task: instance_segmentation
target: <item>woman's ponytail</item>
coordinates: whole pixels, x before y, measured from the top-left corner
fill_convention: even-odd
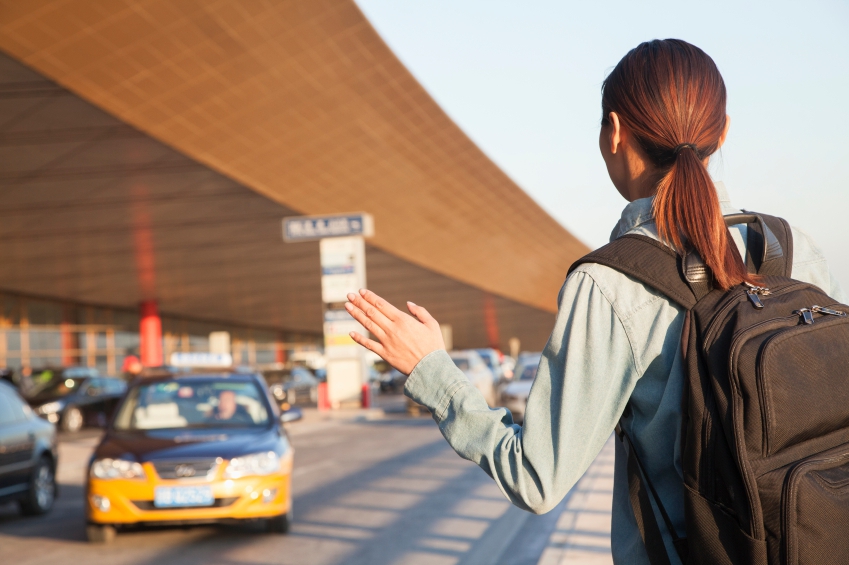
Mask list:
[[[712,59],[700,49],[684,41],[669,39],[643,43],[628,53],[617,65],[604,82],[602,102],[605,123],[610,112],[614,110],[659,171],[654,204],[654,214],[659,237],[681,252],[692,249],[698,252],[712,273],[716,287],[727,289],[742,282],[756,282],[756,277],[749,274],[724,222],[716,191],[704,161],[717,150],[726,122],[726,94],[724,82]]]
[[[712,273],[715,286],[725,290],[744,281],[755,282],[747,271],[737,247],[731,238],[723,218],[718,198],[712,181],[695,147],[685,145],[680,147],[671,167],[659,183],[654,203],[654,216],[659,237],[681,251],[691,247],[699,254]]]

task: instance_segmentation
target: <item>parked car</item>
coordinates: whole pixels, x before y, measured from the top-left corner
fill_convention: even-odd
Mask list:
[[[456,366],[464,373],[466,377],[483,395],[490,408],[496,406],[498,401],[496,385],[494,375],[478,352],[474,350],[459,350],[449,352],[450,357]],[[407,410],[410,414],[416,415],[428,409],[408,398],[407,403]]]
[[[404,385],[408,377],[396,369],[392,368],[390,370],[381,374],[379,378],[380,386],[380,391],[384,393],[402,393],[403,391]]]
[[[501,362],[503,355],[495,349],[491,348],[486,348],[484,349],[477,349],[475,350],[481,357],[486,365],[493,374],[496,385],[504,379],[504,375]]]
[[[508,383],[502,392],[502,404],[510,410],[513,416],[514,421],[518,423],[522,423],[524,419],[525,411],[529,394],[537,372],[541,357],[541,353],[536,353],[532,354],[523,354],[520,358],[515,368],[514,377],[510,383]]]
[[[35,413],[52,423],[58,423],[61,429],[65,431],[76,432],[86,426],[104,427],[127,388],[126,383],[119,379],[100,376],[77,376],[81,373],[59,370],[45,385],[40,386],[37,393],[26,398]]]
[[[262,521],[270,533],[286,533],[290,525],[292,509],[291,476],[294,452],[283,424],[302,417],[298,408],[281,413],[267,388],[261,374],[218,373],[183,374],[135,379],[90,461],[86,491],[87,537],[91,542],[111,542],[121,526],[144,524],[192,524],[238,520]]]
[[[274,397],[281,406],[287,405],[291,406],[298,405],[315,405],[318,398],[318,379],[307,369],[303,367],[295,367],[291,369],[273,370],[262,371],[262,375],[269,389]]]
[[[26,515],[37,515],[46,513],[51,509],[57,492],[55,475],[58,458],[55,426],[35,416],[30,408],[13,387],[4,381],[0,381],[0,503],[17,501],[22,513]]]
[[[96,368],[84,367],[45,367],[33,369],[28,375],[24,374],[17,379],[18,390],[24,398],[29,398],[36,395],[47,386],[61,378],[74,378],[97,377],[99,373]]]

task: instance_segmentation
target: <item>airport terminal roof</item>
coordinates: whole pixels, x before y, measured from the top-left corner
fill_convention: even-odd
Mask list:
[[[4,69],[24,64],[4,78],[5,182],[21,189],[8,195],[2,206],[34,215],[39,201],[33,190],[56,178],[79,184],[80,175],[143,179],[152,173],[173,183],[125,182],[120,203],[105,189],[61,193],[43,188],[58,216],[75,206],[103,206],[129,223],[136,264],[126,268],[139,275],[139,249],[156,248],[157,294],[164,308],[214,319],[233,319],[233,312],[208,302],[234,279],[220,276],[217,288],[208,284],[210,264],[231,260],[244,264],[244,279],[263,276],[255,262],[291,261],[290,268],[317,269],[316,245],[281,243],[279,221],[282,215],[367,211],[375,217],[376,234],[369,242],[369,278],[398,300],[405,294],[394,289],[426,285],[432,302],[454,292],[440,310],[464,309],[463,300],[472,300],[479,311],[488,300],[520,317],[549,319],[569,264],[588,250],[501,171],[447,116],[384,43],[352,0],[258,1],[221,0],[207,3],[184,0],[0,0],[0,49],[8,55]],[[69,298],[123,303],[149,292],[115,274],[113,283],[80,280],[65,289],[43,289]],[[288,271],[273,266],[268,273],[299,298],[280,312],[300,312],[298,304],[319,295],[304,280],[285,282]],[[93,251],[78,258],[93,265],[120,241],[95,242],[91,228],[73,225]],[[3,252],[9,260],[22,261],[32,240],[25,231],[14,233],[16,250]],[[254,296],[258,315],[275,282],[265,280]],[[289,315],[267,315],[264,326],[294,328]],[[56,271],[22,263],[15,268],[22,277],[30,270],[52,277]],[[190,226],[185,214],[202,209],[209,224]],[[162,298],[164,283],[181,286],[180,298]],[[207,260],[206,268],[188,273],[182,262]],[[20,291],[22,281],[5,276],[0,286]],[[63,256],[59,220],[56,226],[54,256]],[[75,111],[95,122],[67,119]],[[117,280],[133,288],[121,296]],[[97,225],[110,222],[102,218],[90,218]],[[227,246],[234,237],[243,247]],[[64,110],[46,107],[70,103]],[[75,222],[89,218],[81,210]]]

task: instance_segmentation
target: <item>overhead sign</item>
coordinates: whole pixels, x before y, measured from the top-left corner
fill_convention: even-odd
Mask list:
[[[283,219],[283,237],[285,242],[294,242],[311,241],[329,238],[355,236],[372,237],[374,232],[374,225],[372,215],[365,213],[352,213],[347,214],[324,216],[304,216],[288,217]]]
[[[320,259],[322,271],[321,282],[323,302],[327,304],[346,302],[348,293],[356,292],[366,286],[365,271],[365,253],[364,238],[356,237],[332,238],[320,240]]]
[[[233,364],[232,356],[228,353],[187,352],[173,352],[170,357],[170,365],[176,367],[194,367],[215,368],[219,367],[224,368],[231,367]]]

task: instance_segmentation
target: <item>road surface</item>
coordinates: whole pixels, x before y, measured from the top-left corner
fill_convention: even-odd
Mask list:
[[[36,518],[20,518],[14,505],[0,505],[0,545],[4,563],[24,564],[147,565],[262,565],[455,565],[486,564],[535,565],[543,555],[563,548],[563,522],[558,523],[567,502],[547,516],[534,516],[512,507],[480,468],[459,458],[447,445],[430,417],[409,418],[399,413],[374,420],[322,420],[293,423],[290,429],[296,451],[293,483],[295,520],[291,532],[286,536],[265,533],[257,526],[209,526],[185,528],[155,528],[120,533],[112,545],[93,545],[85,541],[82,488],[87,461],[99,437],[94,431],[61,438],[59,477],[61,492],[50,515]]]

